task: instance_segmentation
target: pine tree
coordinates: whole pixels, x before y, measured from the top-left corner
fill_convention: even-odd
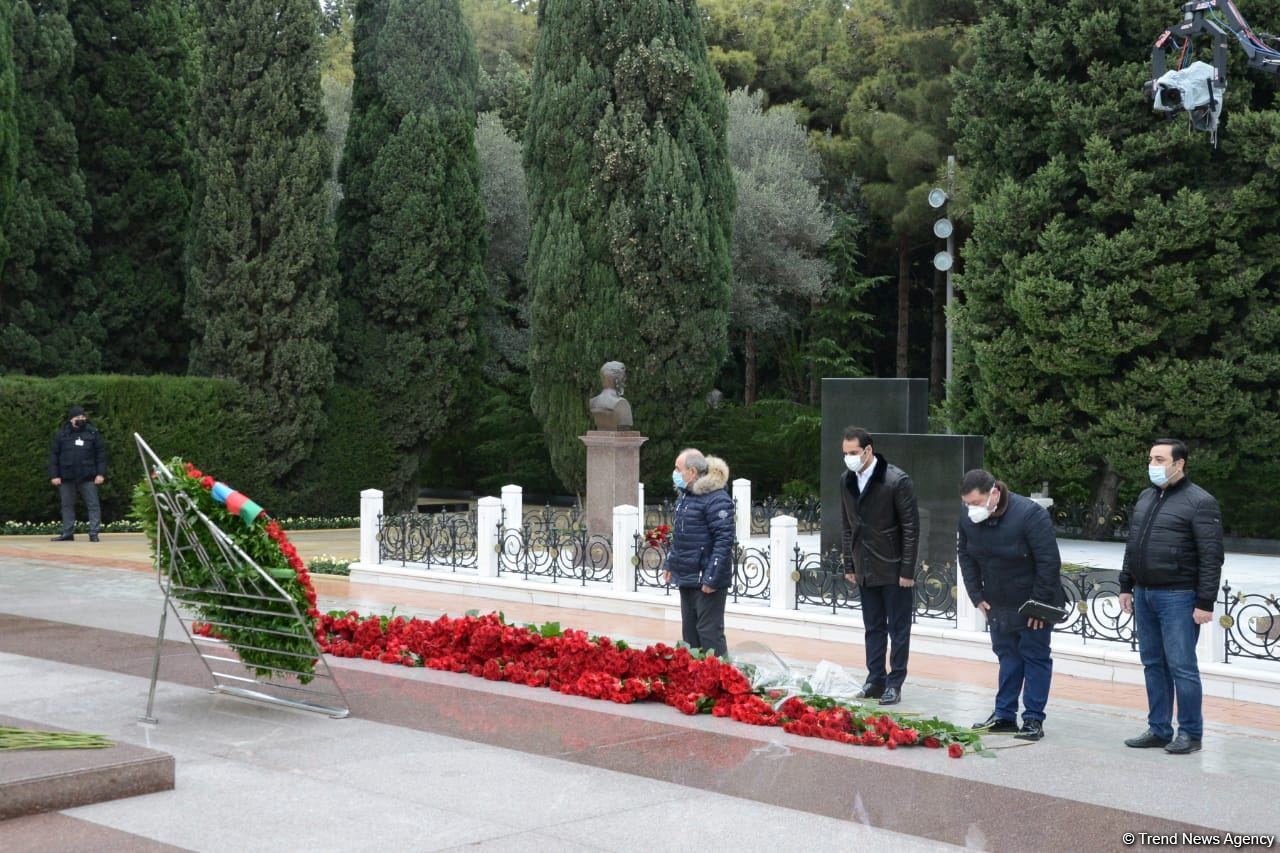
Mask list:
[[[590,427],[585,401],[598,390],[600,364],[613,359],[625,362],[637,427],[650,437],[645,456],[649,472],[668,465],[727,354],[731,280],[730,255],[734,194],[727,153],[725,94],[707,56],[698,8],[693,0],[554,0],[540,5],[541,27],[525,141],[532,228],[529,268],[532,309],[531,378],[535,413],[543,423],[556,472],[573,489],[583,486],[585,454],[577,436]]]
[[[1280,240],[1280,173],[1280,112],[1275,87],[1245,69],[1234,50],[1220,151],[1214,154],[1205,135],[1188,133],[1185,117],[1166,123],[1153,114],[1141,88],[1151,74],[1144,48],[1168,21],[1168,5],[1154,0],[1105,6],[1081,1],[1003,0],[987,3],[974,36],[975,64],[958,82],[957,116],[961,153],[977,191],[973,235],[962,257],[962,309],[957,312],[957,384],[952,413],[964,430],[988,434],[989,462],[1013,485],[1024,488],[1049,480],[1064,498],[1074,495],[1115,507],[1146,485],[1146,452],[1152,439],[1171,434],[1192,444],[1191,477],[1217,491],[1228,517],[1261,500],[1274,489],[1253,491],[1244,475],[1275,468],[1275,448],[1280,441]],[[1260,29],[1275,29],[1280,17],[1250,22]]]
[[[321,416],[321,397],[332,382],[335,267],[332,224],[327,216],[326,182],[331,162],[326,139],[318,67],[318,7],[314,0],[201,0],[198,7],[203,33],[203,72],[197,97],[196,142],[199,187],[192,219],[187,317],[196,333],[191,352],[192,373],[239,379],[251,396],[251,407],[274,454],[273,474],[283,476],[305,457]]]
[[[463,391],[478,379],[481,365],[479,334],[485,291],[485,219],[479,192],[479,163],[475,146],[477,55],[456,0],[366,0],[356,5],[354,106],[343,163],[345,195],[338,217],[342,233],[344,370],[376,390],[385,402],[394,445],[406,454],[400,480],[388,487],[400,494],[415,476],[420,455],[448,421]]]
[[[66,15],[68,0],[20,1],[14,5],[13,30],[14,62],[17,73],[16,111],[18,135],[17,191],[8,217],[9,258],[0,267],[0,364],[6,370],[36,374],[91,373],[100,369],[103,334],[93,285],[88,273],[88,251],[85,240],[92,219],[79,166],[69,82],[75,51],[74,37]]]
[[[93,209],[92,264],[106,338],[103,356],[106,370],[130,373],[185,372],[191,331],[183,318],[185,279],[183,260],[191,203],[190,113],[194,72],[186,0],[156,0],[142,4],[129,0],[74,0],[68,13],[77,40],[75,72],[76,128],[90,205]]]
[[[14,113],[15,77],[13,54],[12,23],[13,4],[2,4],[0,8],[0,267],[6,262],[9,252],[7,232],[9,212],[13,199],[16,180],[17,158],[17,127]],[[0,278],[0,289],[4,288],[4,281]]]

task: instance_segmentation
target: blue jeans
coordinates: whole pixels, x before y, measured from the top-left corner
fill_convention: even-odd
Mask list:
[[[1171,590],[1138,586],[1133,592],[1136,625],[1149,705],[1148,728],[1160,738],[1172,738],[1174,733],[1171,723],[1176,696],[1179,730],[1193,739],[1200,740],[1203,732],[1202,693],[1196,651],[1200,626],[1193,621],[1195,594],[1193,590]]]
[[[1036,630],[1028,628],[1010,632],[1000,631],[992,624],[990,631],[992,647],[999,660],[999,676],[995,707],[996,717],[1017,722],[1020,695],[1024,707],[1023,720],[1044,720],[1053,667],[1050,649],[1052,630],[1049,626]]]

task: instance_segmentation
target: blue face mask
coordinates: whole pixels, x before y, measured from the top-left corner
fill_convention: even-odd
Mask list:
[[[673,470],[672,477],[673,485],[677,491],[684,491],[686,488],[686,484],[680,470]]]
[[[1149,465],[1149,479],[1156,487],[1163,487],[1168,481],[1168,474],[1165,466],[1155,465]]]

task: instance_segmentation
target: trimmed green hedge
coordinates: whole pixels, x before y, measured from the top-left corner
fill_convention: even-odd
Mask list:
[[[277,517],[357,514],[360,489],[380,486],[396,461],[379,422],[375,402],[363,389],[335,387],[326,398],[326,425],[307,465],[287,483],[272,482],[266,462],[271,449],[264,447],[257,429],[245,412],[238,384],[227,381],[191,377],[69,376],[46,379],[18,376],[0,376],[0,521],[45,521],[59,517],[57,491],[48,483],[47,460],[50,443],[71,405],[83,404],[90,419],[104,435],[108,449],[108,477],[101,490],[104,522],[126,518],[132,489],[143,473],[132,434],[138,431],[162,459],[182,455],[252,498]]]

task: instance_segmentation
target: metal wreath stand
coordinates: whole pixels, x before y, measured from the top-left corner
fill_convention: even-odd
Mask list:
[[[134,434],[145,476],[157,509],[157,539],[155,553],[156,576],[165,596],[157,637],[146,711],[139,719],[150,724],[159,722],[152,714],[168,612],[174,613],[214,684],[211,692],[343,718],[350,714],[347,700],[294,599],[184,493],[157,489],[153,476],[171,483],[176,478],[138,433]],[[210,598],[227,600],[217,606],[227,611],[286,618],[292,614],[294,631],[247,627],[239,624],[207,622],[213,629],[223,626],[263,636],[281,636],[310,643],[315,653],[310,655],[263,647],[258,641],[231,643],[193,633],[194,617],[185,615],[178,605],[194,608],[207,603]],[[237,648],[299,659],[299,667],[247,665],[234,654]],[[212,579],[212,586],[194,586],[184,578],[182,568],[192,555]],[[218,549],[212,557],[195,530],[203,524]],[[313,672],[305,668],[304,661],[315,660]],[[269,676],[259,676],[254,669],[270,670]]]

